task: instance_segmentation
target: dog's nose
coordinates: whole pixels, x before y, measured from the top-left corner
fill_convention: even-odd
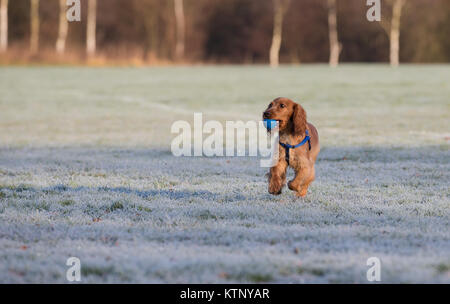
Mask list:
[[[270,115],[268,111],[267,111],[263,113],[263,118],[269,118]]]

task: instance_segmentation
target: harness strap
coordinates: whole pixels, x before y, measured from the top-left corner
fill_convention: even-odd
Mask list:
[[[287,162],[288,166],[289,164],[289,151],[290,149],[294,149],[303,145],[307,142],[308,142],[309,150],[311,150],[311,145],[310,138],[308,130],[306,130],[305,133],[305,137],[299,144],[295,145],[294,146],[289,144],[283,143],[280,142],[279,144],[283,147],[285,148],[285,158]]]

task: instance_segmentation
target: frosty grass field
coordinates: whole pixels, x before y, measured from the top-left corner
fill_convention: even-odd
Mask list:
[[[450,66],[405,66],[395,69],[379,65],[350,65],[331,70],[326,66],[305,66],[274,69],[260,66],[246,67],[73,68],[25,67],[0,68],[0,283],[45,282],[66,283],[67,257],[79,257],[82,265],[82,282],[161,282],[184,283],[241,282],[357,282],[366,283],[367,259],[373,256],[381,258],[381,282],[450,282],[450,191],[450,152]],[[287,96],[301,103],[320,132],[322,150],[317,163],[317,177],[305,199],[296,199],[288,189],[278,198],[268,194],[264,168],[259,168],[259,159],[246,157],[174,158],[170,151],[170,125],[178,119],[193,121],[193,112],[203,112],[203,120],[258,120],[267,103],[276,96]]]

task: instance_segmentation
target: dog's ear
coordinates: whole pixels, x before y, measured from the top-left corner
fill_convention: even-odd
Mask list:
[[[299,136],[305,135],[307,119],[306,112],[301,105],[295,103],[293,111],[292,118],[294,129],[294,133]]]

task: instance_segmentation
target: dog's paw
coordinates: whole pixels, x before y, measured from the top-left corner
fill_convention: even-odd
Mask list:
[[[273,195],[280,195],[282,192],[281,188],[279,191],[273,191],[269,190],[269,193]]]
[[[297,191],[297,188],[293,185],[293,181],[289,181],[288,184],[288,188],[293,191]]]
[[[302,198],[306,196],[307,194],[307,189],[303,189],[303,190],[296,192],[296,196],[298,197],[302,197]]]
[[[282,192],[282,185],[280,184],[269,184],[268,192],[273,195],[280,195]]]

